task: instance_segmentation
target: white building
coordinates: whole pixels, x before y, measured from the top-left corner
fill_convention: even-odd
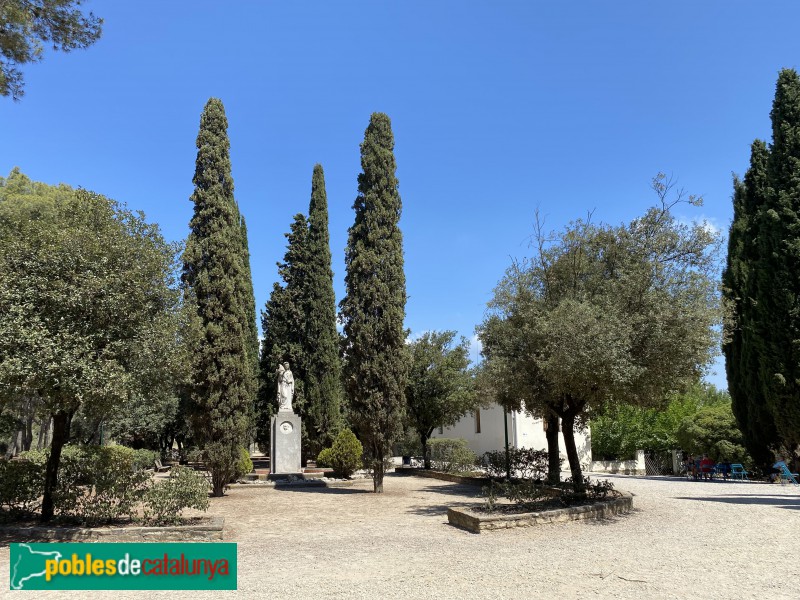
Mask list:
[[[501,450],[505,448],[505,430],[503,422],[503,408],[496,404],[487,409],[480,409],[463,417],[453,426],[434,430],[432,438],[462,438],[466,440],[473,451],[479,455],[489,451]],[[547,443],[543,420],[517,411],[506,414],[509,447],[528,448],[543,450],[547,450]],[[584,432],[575,432],[575,440],[581,465],[588,467],[591,461],[591,437],[588,429]],[[564,462],[564,469],[568,469],[568,465],[563,435],[559,433],[559,446]]]

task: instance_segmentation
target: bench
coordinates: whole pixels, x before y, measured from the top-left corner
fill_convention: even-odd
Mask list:
[[[155,471],[158,473],[169,471],[172,467],[169,465],[165,466],[162,464],[160,459],[155,459],[154,462]]]
[[[797,479],[799,474],[795,473],[792,473],[784,462],[781,461],[780,463],[777,463],[779,470],[778,476],[781,484],[785,482],[791,481],[795,485],[799,485]]]
[[[748,473],[745,469],[742,464],[735,463],[731,464],[731,468],[730,475],[731,479],[739,479],[743,481],[749,481],[748,476],[747,478]]]

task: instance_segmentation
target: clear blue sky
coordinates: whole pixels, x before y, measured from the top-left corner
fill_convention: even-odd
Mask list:
[[[704,218],[726,231],[731,217],[731,172],[744,173],[753,139],[770,137],[769,113],[778,70],[800,63],[800,4],[793,2],[670,1],[666,2],[402,1],[213,2],[193,0],[118,2],[96,0],[86,5],[106,20],[102,39],[89,50],[65,54],[49,52],[42,63],[25,67],[26,95],[19,104],[0,98],[0,174],[18,166],[34,180],[86,187],[143,210],[173,241],[187,236],[199,114],[209,96],[222,98],[229,119],[236,198],[248,222],[257,305],[262,308],[275,279],[292,215],[308,209],[312,167],[321,162],[326,173],[337,300],[343,295],[345,233],[352,222],[360,144],[371,111],[383,111],[392,117],[403,211],[408,299],[406,324],[411,330],[454,329],[471,338],[494,288],[511,258],[525,255],[537,205],[553,229],[593,209],[596,220],[619,222],[641,214],[654,200],[648,184],[658,170],[673,174],[687,191],[705,196],[704,208],[683,210],[685,219]],[[724,387],[724,371],[718,366],[708,380]]]

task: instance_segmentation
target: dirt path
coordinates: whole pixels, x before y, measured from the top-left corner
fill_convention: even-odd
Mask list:
[[[476,489],[429,479],[389,475],[382,496],[371,494],[371,482],[363,481],[348,489],[236,487],[225,498],[212,501],[212,512],[226,518],[226,541],[239,542],[239,591],[235,593],[170,592],[52,593],[38,595],[47,598],[202,598],[206,597],[291,598],[641,598],[775,599],[800,597],[797,534],[800,529],[800,489],[776,485],[611,477],[617,487],[634,493],[635,512],[609,521],[572,523],[472,534],[446,525],[446,507],[475,501]],[[0,546],[0,585],[8,589],[9,549]]]

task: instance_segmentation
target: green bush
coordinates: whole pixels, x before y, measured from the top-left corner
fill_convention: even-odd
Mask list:
[[[57,488],[54,495],[55,508],[59,515],[80,519],[89,524],[105,523],[125,517],[132,518],[152,476],[148,471],[134,469],[134,450],[121,446],[95,447],[80,447],[70,446],[62,451]]]
[[[21,452],[18,456],[19,459],[23,459],[43,467],[46,463],[48,459],[49,455],[49,449],[47,450],[32,450]]]
[[[148,488],[143,497],[143,514],[144,522],[151,525],[163,525],[179,523],[182,512],[186,507],[204,511],[208,509],[209,503],[208,497],[210,486],[205,477],[189,468],[176,466],[171,469],[170,478],[158,482]]]
[[[428,446],[430,454],[432,466],[435,469],[450,473],[455,473],[469,471],[476,465],[477,457],[473,451],[469,448],[467,442],[462,438],[435,438],[428,441]]]
[[[235,479],[239,479],[252,472],[254,467],[248,450],[244,447],[240,447],[240,458],[236,466],[236,474]]]
[[[340,432],[334,441],[330,452],[331,465],[337,477],[347,478],[351,477],[354,472],[362,467],[363,446],[350,429],[345,429]]]
[[[0,507],[16,515],[29,515],[39,509],[44,487],[44,469],[42,464],[27,460],[17,460],[9,461],[0,459]]]
[[[326,448],[319,452],[317,457],[316,462],[317,467],[324,468],[331,468],[333,463],[332,462],[332,448]]]
[[[160,452],[144,449],[133,450],[133,465],[136,470],[144,470],[153,468],[156,460],[161,458]]]
[[[548,471],[548,454],[546,450],[537,450],[525,448],[509,448],[509,458],[511,475],[526,480],[545,479]],[[504,478],[506,474],[506,454],[505,450],[485,452],[481,458],[481,462],[491,477]]]

